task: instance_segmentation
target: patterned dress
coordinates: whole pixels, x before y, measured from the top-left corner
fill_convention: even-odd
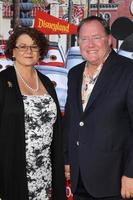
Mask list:
[[[51,163],[50,146],[52,141],[53,133],[53,124],[55,123],[57,114],[56,105],[51,96],[47,94],[43,95],[37,96],[30,95],[26,96],[24,94],[23,98],[25,114],[25,129],[26,151],[27,173],[28,186],[29,196],[29,200],[49,200],[51,199],[52,187],[52,168]]]

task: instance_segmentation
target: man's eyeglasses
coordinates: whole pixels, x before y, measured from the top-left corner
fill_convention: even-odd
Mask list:
[[[28,45],[19,45],[14,48],[17,48],[20,52],[24,52],[28,50],[29,49],[33,52],[39,52],[39,47],[36,45],[26,46]]]
[[[94,43],[98,43],[107,36],[101,36],[97,35],[95,36],[90,37],[92,38],[86,37],[79,37],[79,40],[81,40],[81,42],[86,43],[90,42],[90,41]]]

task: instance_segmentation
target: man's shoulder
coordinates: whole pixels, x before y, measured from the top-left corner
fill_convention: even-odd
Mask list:
[[[108,60],[110,64],[114,65],[118,67],[117,69],[121,69],[119,68],[123,69],[123,66],[125,68],[126,66],[127,70],[129,70],[133,71],[133,60],[124,56],[120,55],[116,52],[112,51],[110,55]]]
[[[133,62],[133,59],[126,57],[117,53],[115,53],[116,58],[119,62],[131,64],[132,66]]]
[[[83,62],[77,65],[70,69],[69,74],[78,74],[83,72],[85,65],[86,61],[84,62]]]
[[[122,66],[122,69],[126,69],[127,73],[129,73],[133,74],[133,60],[129,58],[119,55],[119,64],[120,62],[119,66]]]

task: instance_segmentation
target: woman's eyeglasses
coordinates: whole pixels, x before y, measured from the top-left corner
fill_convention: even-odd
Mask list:
[[[39,47],[36,45],[26,46],[28,45],[19,45],[14,48],[16,48],[21,52],[25,52],[29,49],[33,52],[38,52],[39,51]]]

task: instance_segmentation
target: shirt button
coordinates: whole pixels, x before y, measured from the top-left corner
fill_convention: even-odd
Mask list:
[[[79,124],[80,126],[84,126],[84,122],[81,121]]]
[[[77,146],[79,146],[79,141],[76,142]]]

